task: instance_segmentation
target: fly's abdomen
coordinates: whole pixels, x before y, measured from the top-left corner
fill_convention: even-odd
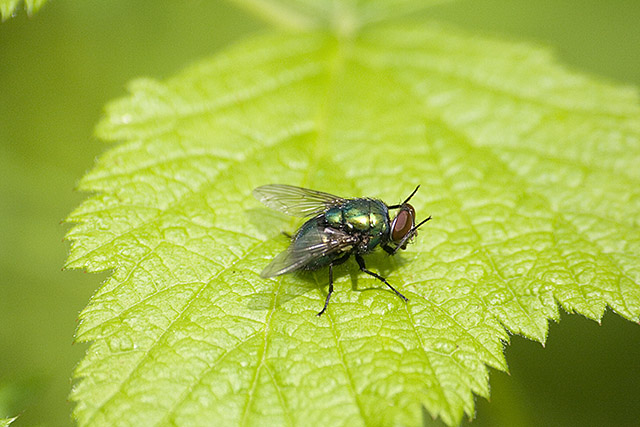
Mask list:
[[[300,262],[299,269],[314,270],[328,265],[338,258],[340,258],[351,250],[358,241],[355,237],[341,231],[340,229],[331,227],[326,225],[326,219],[321,216],[310,219],[297,232],[292,241],[289,251],[291,258],[296,259],[305,260]]]

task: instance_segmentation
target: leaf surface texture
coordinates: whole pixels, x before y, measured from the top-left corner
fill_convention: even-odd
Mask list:
[[[631,321],[640,317],[640,114],[636,92],[568,71],[556,64],[546,49],[468,34],[443,25],[404,22],[368,24],[353,38],[334,38],[326,31],[256,36],[163,82],[143,78],[130,84],[130,96],[111,104],[97,134],[105,140],[119,141],[81,181],[80,189],[95,193],[72,214],[70,267],[114,271],[82,313],[77,339],[92,343],[76,372],[75,414],[81,425],[110,425],[124,420],[130,425],[209,425],[215,421],[231,425],[415,425],[421,422],[422,408],[453,426],[474,413],[474,395],[489,397],[487,366],[507,370],[502,348],[512,332],[544,343],[550,320],[559,320],[559,307],[598,320],[608,307]],[[408,250],[393,258],[378,252],[366,258],[368,267],[384,276],[410,300],[407,305],[375,279],[360,273],[352,260],[335,270],[336,289],[326,314],[316,318],[326,295],[327,271],[262,280],[258,273],[288,244],[281,231],[293,232],[301,223],[262,207],[251,195],[252,188],[271,183],[298,185],[349,197],[377,197],[391,204],[400,203],[418,183],[422,186],[412,201],[419,219],[433,215]]]

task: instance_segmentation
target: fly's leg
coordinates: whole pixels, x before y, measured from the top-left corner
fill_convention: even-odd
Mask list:
[[[390,284],[389,284],[387,280],[381,276],[367,269],[366,268],[364,260],[361,255],[357,254],[356,253],[355,257],[361,271],[374,277],[386,284],[389,288],[395,292],[395,294],[402,298],[406,302],[408,302],[408,299],[398,291]]]
[[[395,253],[395,248],[392,247],[387,244],[386,244],[381,247],[390,255],[394,255]]]
[[[333,284],[333,263],[329,265],[329,287],[328,292],[323,309],[317,314],[317,316],[321,316],[326,310],[328,306],[330,298],[332,294],[334,289]]]
[[[328,306],[330,298],[333,292],[333,266],[338,265],[343,263],[350,257],[350,253],[346,253],[345,255],[333,261],[329,266],[329,287],[328,292],[323,309],[316,316],[321,316],[326,310]]]

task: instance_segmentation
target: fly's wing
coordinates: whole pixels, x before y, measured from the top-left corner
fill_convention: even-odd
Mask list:
[[[266,278],[277,276],[301,269],[314,260],[324,256],[332,255],[342,251],[348,250],[357,243],[357,238],[342,231],[330,228],[315,227],[296,237],[294,241],[287,250],[279,254],[261,273],[261,277]]]
[[[345,199],[331,194],[293,186],[280,184],[272,184],[259,187],[253,190],[254,197],[270,208],[280,211],[288,215],[299,217],[306,217],[318,214],[328,208],[344,201]]]

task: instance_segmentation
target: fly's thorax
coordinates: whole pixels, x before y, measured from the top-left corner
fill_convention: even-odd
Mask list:
[[[355,231],[368,231],[370,227],[370,202],[366,199],[354,199],[346,202],[343,206],[343,215],[344,225],[349,229]]]
[[[371,234],[384,234],[388,233],[389,227],[389,221],[388,210],[385,204],[378,200],[372,199],[361,198],[348,200],[340,206],[336,206],[329,209],[324,213],[325,219],[328,225],[351,232],[365,232]]]
[[[388,208],[382,201],[378,200],[370,200],[371,208],[369,216],[370,218],[370,231],[372,235],[380,236],[389,234],[390,226],[390,222]]]
[[[385,204],[379,200],[363,198],[351,199],[340,205],[331,208],[325,211],[324,215],[327,225],[334,227],[359,236],[358,252],[364,253],[372,251],[378,245],[385,242],[388,238],[390,227],[390,223],[388,210]]]

